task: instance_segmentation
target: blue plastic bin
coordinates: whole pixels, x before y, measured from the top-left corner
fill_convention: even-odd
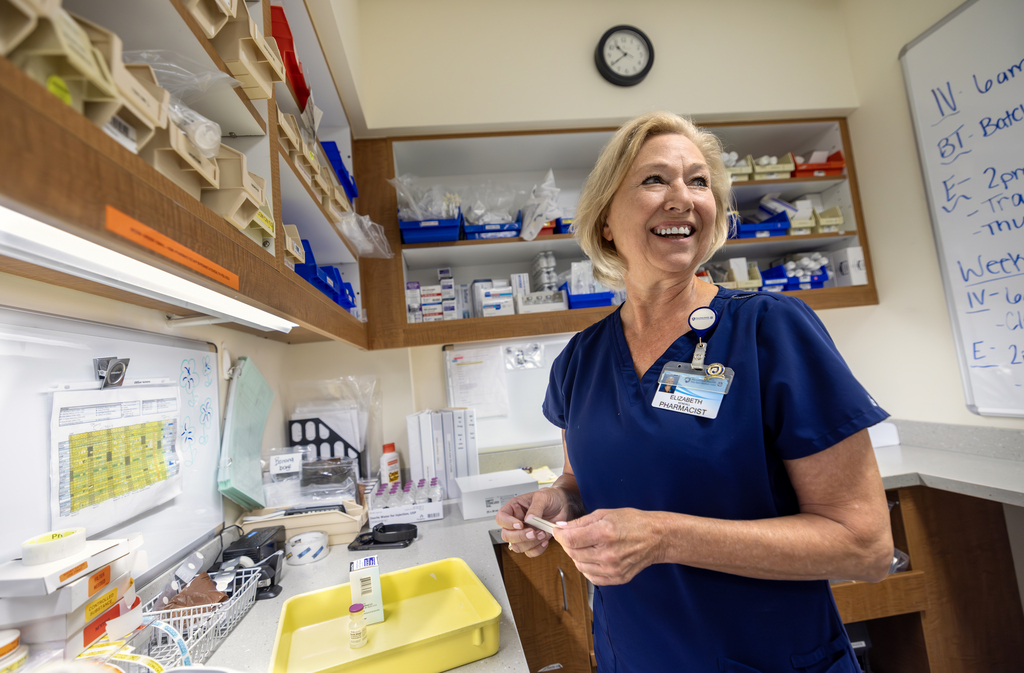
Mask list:
[[[611,306],[613,301],[614,293],[608,292],[573,295],[569,288],[568,283],[563,283],[559,289],[565,293],[567,298],[570,309],[606,306]]]
[[[321,145],[327,158],[331,164],[339,183],[347,195],[350,202],[354,200],[358,195],[358,191],[355,182],[347,170],[344,164],[336,143],[331,141],[321,141]]]
[[[321,267],[317,266],[314,255],[307,239],[301,239],[305,254],[305,263],[295,264],[295,272],[321,292],[330,297],[336,292],[333,281]]]
[[[467,222],[463,224],[463,231],[467,240],[487,239],[498,238],[514,238],[520,236],[521,226],[520,222],[493,223],[487,224],[472,224]]]
[[[461,215],[461,210],[456,218],[418,221],[399,221],[402,243],[448,242],[458,240],[460,231]]]

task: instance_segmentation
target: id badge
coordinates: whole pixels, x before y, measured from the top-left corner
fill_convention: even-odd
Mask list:
[[[690,363],[669,362],[663,369],[659,377],[657,390],[652,401],[652,406],[658,409],[712,419],[716,418],[723,398],[728,392],[735,374],[732,369],[717,363],[707,365],[701,370],[694,369]]]

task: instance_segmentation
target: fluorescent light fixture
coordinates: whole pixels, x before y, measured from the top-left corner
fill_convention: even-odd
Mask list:
[[[297,324],[218,293],[198,284],[76,236],[0,205],[0,254],[180,307],[189,311],[201,313],[264,331],[274,330],[287,333]]]

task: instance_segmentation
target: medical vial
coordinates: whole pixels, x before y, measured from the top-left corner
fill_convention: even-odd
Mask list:
[[[418,482],[415,493],[415,503],[418,504],[429,502],[429,496],[427,490],[426,480],[421,478]]]
[[[415,496],[412,490],[413,485],[411,481],[405,484],[401,500],[402,506],[411,505],[415,503]]]
[[[364,605],[360,603],[356,603],[351,605],[349,609],[349,644],[352,649],[357,649],[366,645],[367,641],[367,625],[364,618]]]
[[[428,502],[440,502],[442,499],[442,494],[440,486],[436,477],[431,478],[431,482],[428,491]]]

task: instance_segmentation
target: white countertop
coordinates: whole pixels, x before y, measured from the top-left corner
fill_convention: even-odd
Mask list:
[[[528,669],[495,556],[490,531],[496,528],[492,518],[464,521],[456,505],[447,502],[444,520],[419,525],[419,538],[409,547],[401,550],[382,550],[377,552],[384,572],[406,568],[449,557],[463,558],[502,607],[499,625],[499,652],[493,656],[459,668],[460,672],[506,671],[527,673]],[[885,488],[890,489],[919,485],[1024,507],[1024,462],[914,446],[901,445],[874,449]],[[283,602],[292,596],[348,582],[348,561],[371,554],[367,552],[349,552],[346,546],[334,546],[326,560],[304,566],[289,566],[281,583],[284,589],[277,599],[259,601],[209,660],[210,666],[223,666],[240,671],[268,671]]]
[[[529,671],[516,628],[489,533],[496,525],[493,518],[464,521],[455,503],[445,503],[445,518],[440,521],[418,524],[418,537],[408,548],[350,552],[345,545],[332,546],[328,558],[303,566],[288,566],[281,584],[283,591],[277,598],[258,601],[208,661],[209,666],[223,666],[234,670],[264,673],[269,670],[279,619],[284,602],[294,596],[348,582],[348,565],[350,560],[376,554],[383,573],[415,566],[445,558],[458,557],[465,561],[500,605],[502,612],[499,622],[499,650],[495,655],[455,669],[467,673],[498,671],[513,673]]]
[[[918,485],[1004,503],[1024,507],[1024,462],[979,455],[904,445],[874,449],[884,486],[888,489]]]

